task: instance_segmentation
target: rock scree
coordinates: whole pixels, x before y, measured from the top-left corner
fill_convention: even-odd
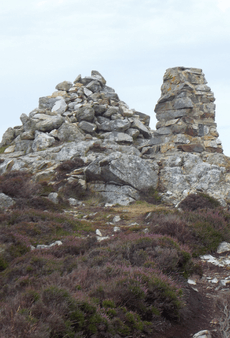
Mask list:
[[[84,164],[80,170],[76,168],[70,175],[69,180],[78,182],[86,188],[102,195],[106,202],[126,205],[140,198],[141,194],[149,189],[157,190],[163,201],[176,206],[187,196],[192,193],[203,192],[215,198],[225,207],[230,201],[230,159],[224,155],[215,120],[215,111],[214,96],[201,69],[180,67],[166,69],[161,90],[161,96],[156,105],[155,109],[157,120],[156,131],[149,128],[150,116],[129,107],[125,102],[121,101],[115,90],[108,86],[103,76],[97,71],[92,71],[90,76],[83,77],[79,75],[73,82],[63,81],[56,86],[56,90],[52,95],[39,98],[39,106],[28,114],[22,114],[20,118],[23,125],[7,129],[0,144],[0,174],[13,170],[28,170],[33,174],[35,180],[52,177],[55,173],[57,166],[64,161],[80,158]]]

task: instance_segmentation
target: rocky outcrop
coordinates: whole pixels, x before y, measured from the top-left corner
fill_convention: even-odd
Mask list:
[[[140,193],[149,189],[157,189],[165,202],[176,205],[190,193],[203,192],[217,198],[224,207],[230,202],[230,159],[225,156],[216,130],[214,97],[201,69],[179,67],[166,70],[161,91],[161,96],[157,103],[155,110],[158,121],[155,131],[149,128],[150,116],[128,108],[127,104],[120,100],[114,89],[106,85],[106,80],[98,71],[92,71],[90,76],[83,78],[79,75],[74,82],[64,81],[56,86],[57,91],[50,96],[40,98],[38,107],[28,115],[22,113],[21,120],[23,125],[8,129],[3,136],[0,146],[6,147],[0,162],[0,174],[10,170],[30,170],[34,175],[35,179],[52,178],[58,165],[64,161],[80,158],[85,165],[81,170],[70,174],[70,179],[77,180],[90,189],[100,193],[108,203],[127,204],[139,198]]]

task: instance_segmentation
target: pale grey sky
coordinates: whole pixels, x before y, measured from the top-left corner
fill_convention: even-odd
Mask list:
[[[94,69],[99,71],[106,78],[108,85],[114,88],[121,99],[131,107],[151,116],[151,127],[155,129],[156,120],[154,110],[155,105],[160,96],[160,88],[165,70],[171,67],[181,66],[202,68],[208,82],[216,98],[216,120],[225,155],[230,156],[230,116],[228,100],[230,92],[230,68],[228,67],[230,50],[230,0],[119,0],[115,1],[95,0],[9,0],[0,4],[0,44],[1,78],[0,86],[1,112],[0,138],[6,129],[21,124],[19,117],[23,113],[27,114],[38,106],[39,97],[52,94],[57,83],[65,80],[74,81],[77,75],[87,76]]]

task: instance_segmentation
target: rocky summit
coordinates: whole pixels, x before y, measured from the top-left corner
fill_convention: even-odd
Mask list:
[[[73,82],[65,81],[58,84],[53,95],[39,98],[39,106],[28,114],[22,114],[20,118],[23,125],[7,129],[0,144],[0,174],[15,170],[30,171],[36,181],[47,179],[51,182],[60,163],[70,160],[81,159],[82,166],[73,170],[68,177],[69,182],[77,181],[83,188],[101,194],[106,202],[126,205],[140,198],[140,195],[150,189],[157,191],[164,201],[175,206],[191,193],[204,192],[215,198],[225,207],[230,203],[230,159],[224,155],[215,120],[215,99],[201,69],[193,68],[177,67],[166,70],[160,96],[155,108],[157,120],[156,131],[149,128],[150,116],[130,108],[125,102],[121,101],[115,90],[108,86],[103,76],[97,71],[92,71],[90,76],[84,77],[78,76]]]

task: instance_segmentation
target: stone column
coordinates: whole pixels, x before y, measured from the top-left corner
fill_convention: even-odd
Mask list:
[[[216,129],[215,116],[215,99],[210,87],[207,86],[207,82],[201,69],[180,67],[166,69],[163,80],[163,84],[161,88],[161,96],[156,105],[155,110],[158,122],[154,134],[155,146],[155,152],[165,153],[171,151],[195,152],[200,153],[204,152],[223,153],[222,145],[218,137],[219,135]]]

